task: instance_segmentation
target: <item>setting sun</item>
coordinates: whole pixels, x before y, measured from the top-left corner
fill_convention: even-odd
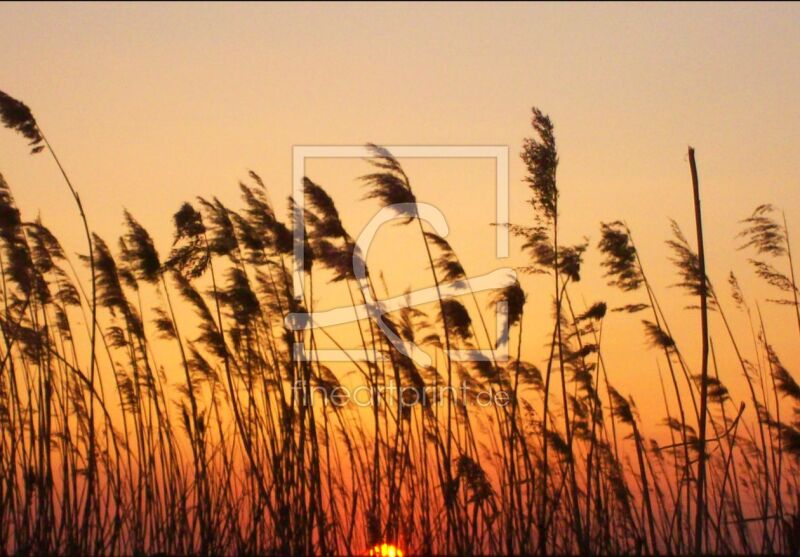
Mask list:
[[[402,550],[391,544],[382,543],[384,544],[376,544],[373,548],[369,550],[368,557],[403,557],[404,554]]]

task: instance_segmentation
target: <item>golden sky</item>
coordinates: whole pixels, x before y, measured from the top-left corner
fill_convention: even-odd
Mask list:
[[[163,253],[171,240],[170,217],[182,201],[203,194],[237,206],[237,183],[251,168],[261,173],[281,211],[291,186],[292,146],[314,144],[509,145],[512,219],[521,222],[529,216],[518,153],[529,128],[530,107],[535,104],[553,117],[559,142],[562,230],[567,242],[587,237],[596,245],[599,222],[625,218],[633,231],[651,279],[659,289],[677,339],[694,355],[699,317],[681,308],[691,302],[669,286],[676,281],[664,243],[672,216],[693,239],[691,194],[686,148],[691,143],[698,151],[709,274],[723,293],[728,270],[737,269],[749,293],[767,296],[751,277],[744,254],[735,252],[737,221],[766,201],[785,209],[795,245],[800,246],[800,168],[796,160],[800,139],[800,6],[783,4],[689,5],[365,4],[244,5],[2,4],[0,14],[0,88],[29,104],[81,193],[92,227],[111,243],[119,232],[125,206],[152,232]],[[454,247],[462,253],[468,270],[486,271],[506,263],[494,260],[491,228],[491,166],[484,161],[410,163],[419,198],[439,205],[448,217]],[[40,214],[72,252],[83,250],[80,222],[53,164],[45,156],[31,157],[22,139],[9,132],[0,134],[0,166],[26,215]],[[656,354],[643,350],[638,317],[611,317],[604,336],[620,389],[645,400],[654,379]],[[320,162],[310,176],[333,192],[348,225],[358,228],[373,206],[355,204],[362,194],[355,180],[363,166]],[[422,257],[398,258],[400,235],[393,248],[386,239],[374,265],[385,266],[391,290],[426,285]],[[536,277],[523,283],[530,294],[530,357],[544,344],[549,320],[549,282]],[[575,293],[578,301],[638,302],[605,288],[596,253],[587,256],[584,286]],[[796,333],[777,324],[792,322],[789,308],[762,305],[766,317],[775,320],[773,339],[790,367],[797,371]]]

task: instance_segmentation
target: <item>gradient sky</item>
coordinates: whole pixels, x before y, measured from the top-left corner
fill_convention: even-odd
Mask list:
[[[235,207],[238,203],[237,183],[252,168],[264,177],[280,210],[290,190],[293,144],[482,144],[510,146],[512,220],[524,221],[528,212],[518,153],[529,128],[530,106],[537,105],[554,118],[559,145],[562,228],[566,241],[597,240],[599,222],[624,218],[634,232],[652,280],[665,298],[676,336],[693,353],[698,317],[681,309],[692,301],[667,288],[675,279],[664,244],[672,216],[693,239],[691,194],[686,147],[695,146],[699,163],[710,275],[721,291],[729,269],[737,269],[750,293],[766,294],[750,277],[745,254],[735,252],[737,222],[763,201],[785,208],[790,226],[800,229],[798,148],[800,144],[800,6],[787,4],[619,5],[430,4],[270,5],[2,4],[0,14],[0,88],[30,105],[82,196],[92,227],[110,242],[118,235],[125,206],[152,232],[162,252],[169,250],[170,217],[184,199],[215,195]],[[442,206],[450,221],[453,243],[474,272],[501,266],[483,246],[491,246],[490,165],[475,160],[467,164],[412,164],[419,197]],[[0,168],[29,218],[38,212],[73,253],[83,247],[78,218],[52,162],[44,155],[31,157],[19,136],[0,133]],[[609,363],[629,370],[618,382],[638,398],[647,396],[635,365],[654,373],[656,354],[643,351],[638,318],[608,320]],[[362,194],[354,180],[364,167],[320,162],[310,176],[331,189],[348,223],[356,230],[373,206],[355,204]],[[525,283],[540,319],[529,329],[534,347],[543,345],[549,317],[548,283],[535,277]],[[580,299],[627,303],[635,301],[604,289],[596,254],[589,254]],[[796,334],[777,323],[792,323],[788,308],[763,307],[790,368],[797,363]],[[428,285],[414,257],[401,262],[409,272],[389,278],[390,289]],[[397,249],[386,246],[375,265],[398,265]]]

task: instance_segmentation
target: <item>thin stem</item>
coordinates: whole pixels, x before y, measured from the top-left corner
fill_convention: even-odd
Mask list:
[[[706,466],[706,427],[708,388],[708,358],[709,354],[708,313],[708,296],[705,266],[705,260],[699,187],[694,149],[690,147],[688,151],[692,180],[694,198],[695,220],[697,234],[700,292],[701,331],[702,339],[701,384],[700,402],[698,474],[697,483],[695,541],[694,552],[697,556],[702,553],[703,544],[704,524],[706,509],[704,498],[705,494]]]

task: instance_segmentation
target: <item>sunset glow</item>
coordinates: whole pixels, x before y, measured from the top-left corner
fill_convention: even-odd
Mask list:
[[[0,555],[372,555],[800,555],[800,3],[152,3],[0,3],[0,483]]]
[[[368,557],[403,557],[404,554],[403,551],[392,544],[383,543],[381,544],[377,544],[369,550]]]

